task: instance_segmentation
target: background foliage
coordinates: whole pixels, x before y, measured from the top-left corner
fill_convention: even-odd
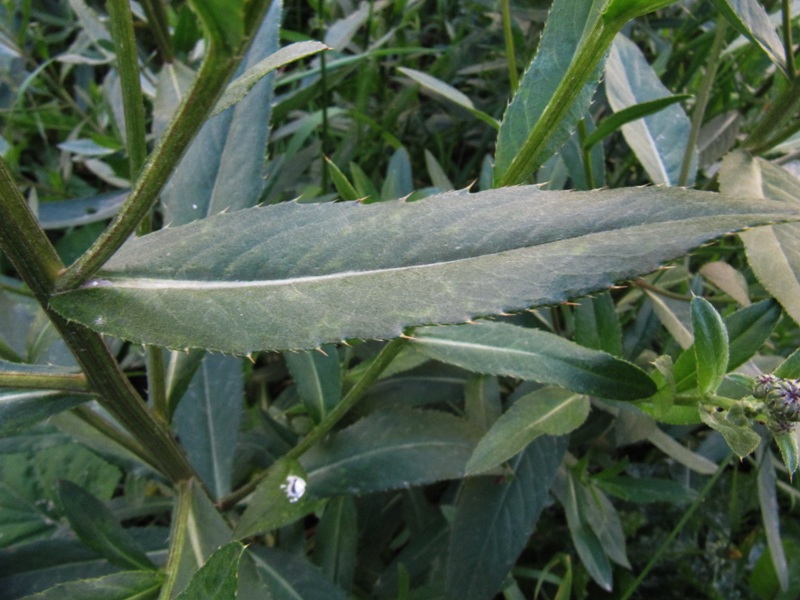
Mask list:
[[[252,0],[141,1],[5,0],[0,5],[0,155],[0,599],[23,598],[454,598],[794,598],[799,594],[796,510],[800,392],[798,254],[798,80],[794,46],[800,6],[788,0],[606,0],[291,2]]]

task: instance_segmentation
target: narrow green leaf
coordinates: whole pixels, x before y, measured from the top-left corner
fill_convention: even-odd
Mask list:
[[[772,461],[772,454],[768,448],[768,444],[764,443],[759,448],[756,455],[758,467],[758,495],[762,519],[772,562],[781,590],[785,592],[789,586],[789,575],[786,557],[783,547],[780,524],[780,512],[777,496],[777,479]]]
[[[778,377],[795,379],[800,378],[800,348],[798,348],[773,372]]]
[[[618,476],[614,477],[594,478],[595,485],[607,493],[623,500],[639,504],[644,504],[658,502],[666,502],[676,504],[685,504],[690,502],[697,496],[692,489],[676,481],[642,477],[629,477]]]
[[[313,559],[328,579],[346,591],[351,589],[358,559],[358,528],[356,506],[354,500],[351,496],[339,496],[329,501],[317,527],[315,535],[315,546]]]
[[[649,397],[656,392],[655,384],[642,370],[632,364],[605,353],[588,349],[548,332],[493,322],[483,322],[478,325],[424,328],[416,330],[413,342],[420,351],[432,358],[478,372],[516,377],[560,386],[578,393],[623,400],[629,400]]]
[[[740,236],[745,245],[749,265],[761,283],[780,303],[794,321],[800,324],[800,242],[800,226],[792,223],[744,232]],[[743,152],[733,152],[724,158],[720,173],[720,185],[723,192],[761,198],[778,203],[788,203],[800,205],[800,181],[782,167],[751,157]]]
[[[549,490],[566,450],[567,438],[546,436],[537,439],[509,463],[515,475],[507,480],[498,482],[493,478],[481,477],[469,478],[463,484],[457,499],[447,562],[447,579],[448,597],[463,600],[484,600],[493,596],[499,589],[504,579],[528,542],[541,512],[549,498]]]
[[[779,449],[784,464],[791,478],[800,465],[800,450],[798,447],[798,441],[795,432],[791,432],[775,434],[773,437]]]
[[[323,51],[329,49],[325,44],[317,41],[304,41],[295,43],[279,49],[250,67],[229,84],[213,111],[211,117],[241,101],[262,78],[272,72],[290,63]]]
[[[338,403],[341,398],[341,373],[338,350],[334,345],[328,345],[317,351],[285,352],[284,357],[288,369],[294,380],[301,400],[316,423],[320,422]]]
[[[432,76],[414,69],[403,67],[396,68],[403,74],[419,84],[422,88],[431,93],[457,105],[467,110],[470,114],[493,127],[495,129],[499,129],[500,125],[498,121],[484,112],[476,108],[470,99],[464,94],[452,86]]]
[[[618,511],[601,490],[594,486],[591,481],[584,485],[577,485],[575,490],[582,521],[587,524],[595,534],[602,547],[603,553],[612,561],[628,569],[631,568],[626,552],[625,543],[625,536],[622,529],[622,523]]]
[[[677,462],[702,475],[711,475],[715,473],[718,466],[712,461],[705,457],[690,450],[660,429],[656,428],[647,438],[652,444]],[[695,414],[698,412],[697,407],[693,407]]]
[[[590,412],[590,403],[588,397],[558,388],[543,388],[517,399],[508,411],[501,416],[478,444],[467,465],[467,474],[471,475],[491,469],[519,453],[532,441],[542,435],[563,435],[571,432],[584,422]]]
[[[724,325],[729,337],[729,356],[726,372],[732,371],[754,356],[759,349],[766,341],[781,317],[781,308],[773,299],[767,299],[741,309],[724,318]],[[697,385],[696,358],[694,348],[689,348],[680,355],[675,363],[674,372],[677,392],[684,392],[694,389]]]
[[[657,113],[674,104],[691,98],[690,94],[676,94],[645,101],[617,110],[611,115],[600,121],[596,130],[586,137],[583,143],[584,148],[588,149],[625,125]],[[606,68],[609,68],[607,63]]]
[[[177,491],[170,535],[170,554],[166,571],[168,575],[164,591],[169,593],[164,598],[173,598],[185,589],[192,578],[216,550],[231,540],[231,529],[203,491],[197,481],[191,480],[180,485]]]
[[[361,196],[345,175],[332,160],[325,156],[325,160],[332,180],[341,199],[346,200],[353,201],[361,199]]]
[[[671,103],[669,106],[638,121],[629,122],[622,126],[623,135],[650,177],[654,184],[677,185],[691,125],[689,118],[678,104]],[[620,33],[614,40],[606,65],[605,78],[605,89],[610,104],[615,112],[633,107],[641,103],[669,97],[670,93],[663,85],[636,45]],[[697,164],[696,153],[692,148],[694,156],[688,182],[693,183]]]
[[[553,491],[556,496],[563,506],[572,541],[584,567],[595,582],[603,589],[610,592],[612,588],[613,580],[612,567],[608,555],[605,551],[602,543],[581,510],[585,505],[583,498],[579,491],[580,482],[576,481],[572,473],[561,470],[557,476]]]
[[[481,431],[486,433],[502,414],[502,405],[498,377],[475,374],[468,379],[465,386],[465,413],[468,421]]]
[[[281,204],[218,215],[180,227],[172,227],[128,241],[95,278],[80,289],[52,296],[53,309],[98,331],[139,342],[176,348],[199,347],[242,354],[261,349],[313,348],[345,338],[387,338],[399,336],[405,327],[430,323],[458,323],[478,315],[556,303],[608,287],[614,282],[648,271],[702,243],[738,228],[800,217],[800,205],[740,199],[681,189],[626,189],[589,192],[543,192],[532,186],[477,193],[449,192],[414,202]]]
[[[403,146],[395,151],[389,161],[385,179],[381,189],[381,200],[388,200],[408,197],[414,190],[414,185],[412,175],[412,169],[409,155],[407,150]]]
[[[697,369],[698,391],[703,395],[716,392],[726,374],[729,360],[729,348],[728,333],[721,317],[710,303],[701,297],[694,297],[691,304],[694,339],[694,350]]]
[[[92,600],[156,600],[164,575],[156,571],[132,571],[111,574],[92,579],[84,579],[60,584],[42,592],[24,597],[23,600],[64,600],[69,599]]]
[[[717,9],[737,31],[747,38],[767,55],[773,63],[786,72],[785,55],[782,42],[770,20],[769,16],[761,3],[756,0],[711,0]]]
[[[585,347],[606,352],[614,356],[622,356],[622,333],[619,320],[613,300],[608,292],[604,292],[595,296],[581,299],[575,308],[575,341]]]
[[[342,589],[332,583],[312,564],[305,557],[294,555],[275,549],[263,547],[252,547],[247,553],[253,560],[259,576],[267,591],[268,597],[278,600],[345,600],[349,597]]]
[[[175,412],[173,424],[190,461],[211,492],[214,499],[218,499],[231,492],[233,464],[242,412],[240,406],[243,401],[244,379],[241,359],[217,355],[206,355],[200,365],[182,401]]]
[[[700,406],[699,413],[702,420],[708,426],[722,434],[730,448],[739,458],[743,458],[755,451],[761,442],[761,437],[754,431],[744,415],[741,408],[735,407],[729,411],[708,409]]]
[[[265,158],[273,91],[273,75],[259,80],[238,104],[208,120],[203,126],[170,179],[161,196],[165,222],[173,227],[225,211],[233,211],[259,203],[265,184],[262,173]],[[282,7],[281,0],[273,0],[269,11],[239,68],[240,74],[278,51],[278,36]],[[206,5],[210,11],[220,12],[233,19],[243,19],[243,0],[213,0],[205,1],[196,3]]]
[[[495,183],[505,185],[521,183],[560,148],[569,137],[579,120],[587,113],[603,68],[596,65],[603,60],[605,48],[592,47],[581,55],[579,51],[587,49],[586,40],[590,31],[598,32],[601,26],[597,18],[602,2],[581,0],[562,0],[552,4],[535,58],[523,76],[520,85],[503,118],[498,135],[495,165]],[[511,178],[508,173],[514,163],[518,163]]]
[[[199,349],[193,349],[188,352],[172,351],[165,358],[165,368],[167,404],[170,420],[189,387],[205,356],[205,352]]]
[[[405,587],[411,582],[434,578],[438,593],[432,596],[443,598],[443,577],[442,566],[447,556],[450,527],[446,520],[440,516],[421,531],[412,533],[409,541],[382,572],[372,591],[373,597],[392,598],[401,598]]]
[[[268,475],[260,482],[253,495],[246,510],[237,524],[233,535],[235,539],[240,539],[290,524],[313,511],[319,503],[310,498],[306,489],[308,477],[302,466],[295,461],[281,460],[271,466]]]
[[[73,530],[84,543],[106,558],[112,563],[126,569],[139,569],[144,570],[156,568],[141,549],[102,502],[81,487],[67,480],[60,480],[59,485],[59,496],[63,510]]]
[[[360,494],[424,484],[462,477],[467,462],[475,447],[478,432],[464,420],[443,412],[428,410],[399,409],[373,414],[334,434],[304,455],[301,461],[308,474],[309,490],[320,497],[344,494]]]
[[[236,600],[237,596],[239,563],[245,548],[240,542],[232,542],[215,551],[190,581],[186,589],[177,596],[175,600],[208,600],[212,598],[216,600]]]
[[[5,390],[0,393],[0,436],[5,436],[24,429],[57,414],[75,407],[89,400],[90,396],[78,394],[71,394],[55,391],[29,390]]]

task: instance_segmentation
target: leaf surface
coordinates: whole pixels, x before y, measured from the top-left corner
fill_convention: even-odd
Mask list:
[[[243,369],[239,358],[217,355],[206,355],[195,374],[185,395],[175,411],[174,424],[190,461],[216,500],[231,492],[231,481],[235,452],[242,412],[240,406],[244,385]]]
[[[467,465],[467,474],[474,474],[491,469],[519,453],[531,442],[542,435],[561,435],[570,433],[584,422],[590,411],[590,405],[588,397],[558,388],[545,388],[519,398],[497,421],[485,436],[481,439]]]
[[[305,349],[348,338],[387,338],[399,336],[405,327],[430,323],[459,323],[476,316],[560,302],[601,289],[626,278],[647,272],[709,240],[738,228],[800,218],[800,206],[735,198],[680,189],[625,189],[590,192],[543,192],[534,187],[516,187],[479,193],[449,192],[412,203],[397,201],[363,205],[348,202],[307,205],[288,203],[218,215],[130,240],[94,279],[81,288],[53,296],[51,304],[61,314],[101,332],[138,342],[175,348],[198,347],[240,354],[267,349]]]
[[[546,436],[538,439],[510,462],[515,474],[509,480],[499,482],[490,477],[478,477],[467,479],[463,484],[457,500],[448,556],[447,577],[448,597],[466,600],[482,600],[493,597],[500,587],[504,578],[527,543],[542,510],[549,498],[549,489],[566,450],[567,438]]]
[[[652,180],[654,184],[677,185],[691,125],[689,119],[680,105],[672,104],[660,111],[622,126],[623,135]],[[638,104],[669,97],[670,93],[663,85],[636,45],[623,35],[619,34],[614,41],[606,64],[605,79],[607,98],[616,114]],[[694,157],[688,183],[692,184],[697,161]]]
[[[164,575],[156,571],[128,571],[103,576],[98,578],[77,580],[60,584],[37,594],[26,596],[24,600],[63,600],[71,598],[86,600],[156,600]]]
[[[416,348],[431,358],[482,373],[511,376],[556,385],[580,393],[615,399],[628,400],[644,398],[656,393],[656,386],[649,376],[636,366],[606,353],[586,348],[548,332],[495,322],[482,322],[477,325],[467,325],[421,328],[415,332],[414,343]]]
[[[521,79],[519,88],[504,114],[498,135],[495,168],[495,183],[502,182],[513,163],[523,162],[532,167],[525,177],[553,155],[569,138],[577,123],[587,112],[602,72],[602,66],[593,70],[588,81],[577,93],[565,117],[554,122],[553,114],[558,103],[553,100],[562,86],[565,73],[577,52],[587,30],[594,26],[600,2],[583,0],[564,0],[552,4],[535,58]],[[543,139],[538,145],[538,152],[533,156],[519,156],[531,137],[541,135]]]
[[[190,581],[186,589],[177,596],[175,600],[207,600],[212,598],[216,600],[233,600],[237,598],[239,562],[244,551],[244,546],[238,542],[232,542],[215,551],[208,560],[195,574]]]
[[[785,71],[786,69],[785,55],[782,42],[764,7],[758,0],[711,0],[717,9],[731,24],[738,31],[764,52],[778,67]]]
[[[800,323],[800,225],[793,223],[779,225],[740,233],[740,236],[745,245],[748,261],[756,276],[764,286],[779,302],[796,323]],[[723,192],[751,195],[779,203],[789,202],[800,206],[800,181],[783,168],[749,156],[743,152],[734,152],[725,157],[720,173],[720,184]]]
[[[112,563],[126,569],[139,570],[155,569],[155,566],[122,526],[107,507],[94,496],[79,486],[67,480],[61,480],[59,484],[59,497],[66,516],[72,528],[81,540]]]
[[[691,304],[694,339],[694,350],[697,370],[698,390],[701,394],[714,393],[720,385],[726,373],[729,360],[729,344],[728,333],[721,317],[710,303],[702,298],[694,297]]]
[[[162,193],[165,223],[175,226],[227,210],[231,211],[257,204],[264,187],[262,175],[271,112],[273,76],[266,76],[253,85],[246,97],[235,105],[211,118],[205,123],[187,151]],[[278,50],[278,34],[282,5],[279,0],[274,0],[269,11],[240,67],[242,73]],[[227,0],[216,0],[207,4],[213,10],[232,15],[239,9],[240,0],[227,7]]]
[[[399,409],[373,414],[335,434],[302,456],[301,461],[308,475],[309,492],[321,497],[342,494],[359,494],[426,484],[445,479],[455,479],[463,476],[466,464],[475,447],[478,432],[466,421],[442,411]]]
[[[0,436],[4,436],[35,424],[63,411],[68,410],[85,402],[92,397],[86,395],[65,393],[57,391],[27,390],[5,390],[0,393]]]
[[[325,577],[319,569],[302,556],[293,555],[277,549],[254,546],[248,554],[254,562],[258,575],[267,591],[267,597],[279,600],[345,600],[348,596],[343,590],[332,583]]]

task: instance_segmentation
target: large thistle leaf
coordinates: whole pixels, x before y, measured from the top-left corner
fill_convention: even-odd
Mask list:
[[[233,353],[272,349],[310,348],[348,338],[388,338],[400,335],[405,327],[424,324],[464,322],[476,316],[561,302],[649,271],[703,243],[728,232],[750,226],[800,218],[800,207],[790,203],[756,201],[682,189],[635,188],[589,192],[543,192],[534,187],[515,187],[478,193],[450,192],[412,203],[396,201],[365,205],[352,202],[305,205],[289,203],[222,214],[131,240],[85,287],[53,296],[51,305],[64,316],[104,333],[143,343],[177,348],[198,347]]]

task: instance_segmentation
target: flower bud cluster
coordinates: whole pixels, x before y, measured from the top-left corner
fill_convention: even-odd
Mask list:
[[[770,374],[757,376],[753,391],[753,396],[764,401],[765,405],[774,421],[770,424],[776,431],[788,431],[792,429],[794,423],[800,422],[800,380],[788,379],[782,379]]]

